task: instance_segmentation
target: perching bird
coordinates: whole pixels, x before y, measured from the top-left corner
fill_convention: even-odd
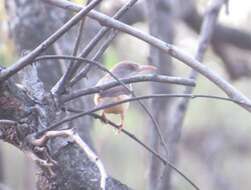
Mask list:
[[[122,101],[131,97],[131,92],[123,86],[121,85],[103,91],[94,95],[94,102],[96,106],[100,106],[117,102]],[[154,72],[156,69],[156,67],[149,65],[142,65],[138,64],[128,61],[123,61],[125,62],[118,63],[111,71],[116,77],[120,79],[138,75],[141,74]],[[110,114],[118,114],[120,115],[121,123],[119,126],[119,131],[123,128],[124,124],[124,117],[125,113],[129,107],[129,102],[128,102],[121,104],[102,110],[102,116],[105,122],[107,120],[105,114],[109,113]],[[108,73],[97,82],[96,86],[98,86],[111,82],[116,80]],[[132,90],[132,86],[128,85],[129,89]]]

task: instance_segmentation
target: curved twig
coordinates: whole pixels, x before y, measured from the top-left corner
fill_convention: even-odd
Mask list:
[[[36,135],[37,137],[41,135],[50,130],[56,129],[56,128],[65,123],[84,116],[97,111],[105,109],[111,107],[128,102],[135,101],[143,99],[158,98],[172,98],[185,97],[193,99],[198,98],[203,98],[216,99],[221,100],[228,101],[240,104],[245,104],[245,106],[251,108],[251,104],[246,104],[237,100],[231,99],[233,98],[228,98],[216,96],[206,95],[202,95],[184,94],[155,94],[151,95],[137,97],[129,98],[122,101],[117,102],[100,106],[94,108],[88,111],[85,111],[81,113],[77,114],[73,116],[70,116],[53,124],[47,128],[38,132]]]
[[[203,75],[218,86],[220,88],[231,98],[232,98],[241,102],[240,106],[251,112],[251,108],[246,105],[251,103],[250,99],[244,95],[214,71],[208,67],[202,64],[197,60],[190,55],[175,46],[166,43],[156,38],[141,31],[123,23],[103,14],[96,11],[92,11],[87,15],[101,23],[100,24],[111,27],[129,34],[150,44],[169,54],[175,58],[179,60]],[[41,0],[47,2],[59,7],[70,10],[74,11],[78,11],[83,7],[76,4],[68,1],[62,0]]]

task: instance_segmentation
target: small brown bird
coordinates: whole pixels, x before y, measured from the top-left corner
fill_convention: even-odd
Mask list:
[[[149,73],[153,73],[156,69],[156,67],[149,65],[142,65],[138,64],[128,61],[123,61],[125,62],[118,63],[111,71],[116,77],[120,79],[138,75],[140,74]],[[120,85],[101,92],[97,94],[95,94],[94,98],[94,102],[96,106],[100,106],[117,102],[122,101],[131,97],[131,93],[125,87]],[[108,108],[104,109],[102,112],[102,116],[106,122],[106,119],[107,121],[105,114],[118,114],[120,115],[121,123],[119,126],[119,131],[123,128],[124,124],[124,117],[125,113],[129,107],[129,102],[121,104]],[[108,73],[97,82],[96,86],[99,86],[116,80]],[[132,86],[128,85],[129,89],[132,90]]]

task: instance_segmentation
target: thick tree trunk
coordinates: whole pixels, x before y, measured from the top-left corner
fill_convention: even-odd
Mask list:
[[[0,119],[7,119],[15,121],[23,121],[15,127],[10,124],[3,124],[0,128],[0,138],[12,144],[26,152],[30,152],[30,147],[25,144],[28,135],[43,128],[50,125],[54,121],[58,119],[55,103],[52,98],[48,90],[52,87],[62,74],[62,69],[59,64],[53,61],[37,64],[39,68],[28,66],[22,73],[22,83],[30,93],[37,98],[35,102],[26,95],[23,91],[16,87],[12,80],[0,85]],[[99,185],[100,181],[100,174],[95,164],[89,160],[86,154],[76,145],[61,138],[56,138],[49,143],[49,150],[53,159],[57,161],[57,166],[53,167],[53,171],[56,175],[52,176],[46,167],[37,164],[41,170],[38,177],[37,189],[42,190],[56,189],[64,190],[75,189],[73,190],[92,189],[100,189]],[[38,44],[44,40],[60,26],[62,25],[69,16],[67,12],[44,4],[38,1],[26,0],[9,0],[5,2],[9,18],[10,33],[15,42],[17,49],[19,53],[35,48]],[[64,53],[71,52],[75,34],[71,35],[67,34],[59,40],[56,45],[45,53],[51,54],[57,52],[57,47]],[[78,127],[78,131],[81,135],[86,143],[93,147],[90,136],[90,128],[92,124],[88,118],[84,117],[73,123]],[[130,189],[113,178],[108,178],[107,181],[106,189]],[[90,105],[89,100],[85,101],[77,100],[82,109],[87,109]],[[34,107],[37,111],[33,113]]]
[[[170,5],[168,0],[148,0],[147,3],[148,7],[149,25],[149,29],[151,34],[155,36],[168,43],[172,43],[173,39],[172,14]],[[163,132],[163,135],[167,137],[168,133],[169,113],[171,101],[166,99],[154,99],[151,104],[152,109],[152,113],[159,123]],[[151,47],[149,59],[149,63],[156,65],[160,74],[171,74],[173,69],[171,62],[171,57],[155,48]],[[156,189],[156,187],[160,187],[162,183],[160,179],[163,169],[160,162],[153,155],[151,159],[150,178],[150,189]],[[151,136],[152,144],[155,150],[161,150],[160,139],[155,129],[152,125],[148,126],[153,130],[150,130]],[[171,87],[157,84],[154,84],[152,88],[154,93],[171,93]],[[170,179],[168,175],[164,180],[169,184]],[[165,188],[168,189],[168,187]]]

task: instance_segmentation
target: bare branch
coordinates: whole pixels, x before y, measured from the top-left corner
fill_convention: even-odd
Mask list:
[[[186,85],[194,85],[193,81],[177,77],[173,77],[162,75],[141,75],[143,76],[138,76],[121,79],[119,80],[125,84],[134,83],[146,81],[155,82],[160,82],[173,84]],[[81,96],[97,93],[101,91],[109,89],[119,85],[121,85],[116,81],[102,85],[85,89],[76,91],[71,93],[70,95],[66,95],[62,97],[61,101],[64,102],[70,101],[77,98]]]
[[[129,9],[133,7],[133,5],[138,1],[136,0],[131,0],[120,9],[118,11],[113,17],[115,19],[120,19]],[[71,85],[72,85],[76,82],[81,78],[85,77],[87,73],[88,73],[91,68],[91,64],[82,69],[79,74],[72,80]],[[102,53],[99,50],[102,49],[106,49],[108,47],[109,43],[110,42],[105,41],[101,47],[100,48],[92,59],[93,60],[98,60],[100,57]],[[96,38],[100,40],[103,36],[111,30],[109,27],[103,27],[100,31],[100,35],[97,34]],[[110,34],[109,39],[112,35],[113,37],[111,38],[114,38],[118,32],[114,32],[114,31]]]
[[[250,99],[244,95],[214,71],[208,67],[202,64],[197,60],[190,55],[175,46],[166,43],[154,37],[132,27],[127,25],[96,11],[92,10],[88,15],[92,18],[99,21],[102,24],[119,30],[127,33],[148,43],[171,55],[192,68],[207,78],[214,83],[226,93],[229,97],[234,99],[239,102],[242,102],[241,106],[250,112],[251,112],[250,107],[244,106],[251,103]],[[82,6],[76,4],[68,1],[62,0],[41,0],[47,2],[59,7],[69,10],[75,11],[79,11]]]
[[[45,144],[45,142],[52,138],[63,136],[70,137],[86,154],[91,161],[96,164],[96,165],[100,172],[100,178],[101,176],[100,182],[100,186],[102,190],[104,190],[106,185],[107,174],[104,167],[102,162],[101,161],[98,157],[91,149],[81,138],[73,129],[67,129],[69,130],[50,131],[46,132],[43,136],[38,139],[36,139],[32,141],[33,145],[40,146],[44,144]]]
[[[162,135],[159,124],[148,109],[140,100],[136,100],[144,110],[150,118],[152,121],[161,140],[162,145],[163,145],[166,152],[166,153],[168,152],[167,143],[166,143],[164,138]],[[123,81],[119,79],[112,73],[109,70],[102,66],[97,62],[82,58],[75,58],[76,59],[80,59],[78,60],[89,62],[96,66],[100,69],[108,73],[121,85],[129,91],[132,95],[132,96],[136,98],[137,97],[135,93],[128,88]],[[43,56],[39,58],[36,59],[38,60],[51,58],[52,59],[64,58],[69,59],[75,59],[73,58],[75,57],[65,56]],[[157,79],[155,78],[159,76],[155,75],[150,75],[150,79],[149,77],[144,77],[142,78],[142,75],[140,79],[144,79],[146,81],[147,78],[152,80],[153,81]],[[74,94],[69,96],[68,101],[69,101],[72,99],[76,98],[81,96],[81,91],[79,96],[78,93],[74,98]],[[63,100],[61,96],[61,101],[64,102],[68,100]],[[156,78],[161,80],[158,81],[160,82],[162,82],[164,81],[159,78]],[[132,81],[135,82],[139,82],[139,80],[137,81]],[[101,86],[100,87],[96,87],[96,88],[100,88]],[[99,90],[100,92],[100,89]]]
[[[189,178],[173,164],[168,160],[165,160],[160,154],[156,152],[152,149],[137,138],[136,137],[136,136],[130,133],[124,129],[122,129],[122,132],[129,137],[138,143],[147,150],[159,159],[165,165],[167,165],[174,170],[179,174],[190,184],[196,189],[199,190],[199,187]],[[104,118],[103,118],[97,114],[92,113],[90,115],[101,120],[102,121],[104,121]],[[110,125],[118,129],[119,129],[119,126],[114,123],[110,121],[107,121]]]
[[[217,21],[217,17],[221,7],[226,1],[224,0],[212,0],[211,4],[208,9],[202,25],[198,46],[195,57],[198,61],[202,61],[206,51],[207,47],[209,46],[212,35]],[[175,119],[173,125],[173,129],[177,130],[177,133],[181,133],[181,129],[182,125],[188,105],[189,101],[189,99],[183,98],[178,104],[174,114],[175,115]],[[195,79],[199,76],[196,70],[192,70],[188,77],[191,79]],[[184,90],[184,94],[190,94],[194,91],[192,87],[188,87]]]
[[[126,135],[132,139],[143,147],[148,151],[158,158],[164,165],[167,165],[173,169],[179,174],[189,183],[196,189],[199,190],[199,188],[193,183],[191,179],[188,178],[188,177],[169,161],[164,159],[161,155],[151,148],[145,144],[140,140],[133,134],[129,132],[122,128],[121,131]],[[89,115],[104,122],[104,118],[94,113],[92,113],[90,114]],[[107,123],[113,127],[117,129],[119,129],[119,126],[112,122],[113,121],[107,120],[106,121]],[[82,112],[71,108],[67,108],[66,111],[77,113],[78,113]]]
[[[82,9],[82,10],[74,16],[67,22],[54,33],[38,46],[28,54],[21,58],[14,64],[10,66],[6,69],[0,71],[0,82],[6,80],[24,67],[31,63],[32,61],[44,51],[52,44],[79,21],[82,17],[86,16],[88,12],[92,10],[95,5],[101,1],[102,0],[95,0],[87,6],[80,9]]]
[[[228,101],[240,104],[244,104],[241,102],[237,102],[239,101],[230,98],[220,97],[219,96],[203,95],[183,94],[155,94],[151,95],[136,97],[129,98],[122,101],[117,102],[100,106],[94,108],[88,111],[83,112],[73,116],[71,116],[53,124],[47,128],[38,132],[36,135],[37,137],[40,136],[46,132],[57,128],[61,125],[65,123],[84,116],[97,111],[105,109],[111,107],[128,102],[130,102],[144,99],[159,98],[173,98],[184,97],[192,99],[199,98],[205,98],[216,99],[221,100]],[[251,104],[245,104],[246,107],[250,107],[251,109]]]
[[[212,37],[213,40],[218,42],[230,44],[238,48],[243,49],[250,50],[251,48],[251,36],[250,32],[242,30],[238,28],[235,28],[231,27],[221,24],[217,24],[215,27],[215,31]],[[182,4],[183,3],[186,7],[186,10],[189,10],[182,13],[182,18],[187,25],[198,34],[200,32],[200,28],[203,21],[203,17],[201,16],[193,3],[189,2],[187,1],[189,0],[183,0]]]
[[[206,50],[210,43],[211,39],[217,20],[218,14],[222,5],[227,1],[224,0],[212,0],[210,5],[205,16],[202,26],[197,49],[195,57],[195,59],[201,62],[203,60]],[[176,134],[175,136],[171,137],[171,141],[170,141],[172,145],[170,149],[171,153],[176,156],[176,150],[177,144],[181,135],[182,126],[188,106],[189,100],[188,98],[182,98],[178,103],[173,113],[172,112],[173,116],[175,116],[171,125],[171,128],[174,134]],[[192,70],[189,75],[190,80],[191,79],[195,79],[196,80],[198,76],[198,72],[196,70]],[[183,93],[186,94],[192,94],[194,88],[192,87],[186,87]],[[168,171],[163,171],[170,174],[171,170],[166,170]]]
[[[72,60],[71,63],[65,73],[55,85],[51,90],[53,94],[57,94],[61,93],[64,89],[65,85],[69,78],[71,74],[71,72],[74,66],[74,60]],[[73,54],[71,55],[76,56],[78,51],[78,50],[82,34],[84,26],[85,21],[85,17],[81,20],[80,24],[76,40],[74,47]],[[98,1],[94,6],[93,8],[100,2],[102,1]],[[90,0],[88,0],[87,5],[90,3]]]
[[[99,86],[86,89],[82,90],[78,90],[78,95],[76,91],[76,93],[76,98],[80,96],[96,93],[106,89],[114,87],[122,83],[128,84],[129,83],[144,82],[142,81],[160,82],[174,84],[180,85],[195,86],[195,82],[191,79],[187,79],[179,77],[168,76],[164,75],[155,75],[149,74],[147,75],[143,75],[131,77],[123,79],[119,79],[119,81],[116,81]],[[94,61],[84,58],[70,56],[58,55],[47,55],[38,57],[33,61],[37,61],[51,59],[61,59],[78,60],[82,62],[83,63],[90,63],[102,70],[110,74],[110,72],[107,68],[103,66],[98,62]],[[70,95],[75,96],[74,93]]]
[[[104,52],[109,46],[112,41],[116,36],[118,33],[118,31],[113,31],[98,50],[92,59],[93,60],[97,60],[101,57]],[[90,70],[92,65],[90,64],[85,67],[71,80],[70,85],[71,86],[72,86],[84,77],[86,77],[87,74]]]
[[[92,50],[98,43],[110,30],[110,28],[108,27],[102,27],[95,37],[91,40],[80,54],[79,57],[87,57],[90,53]],[[137,1],[138,0],[131,0],[126,4],[115,14],[113,18],[116,19],[118,19],[122,17]],[[68,72],[69,78],[76,72],[79,66],[77,63],[72,69]],[[73,85],[72,83],[71,86]],[[88,69],[88,66],[87,67]]]
[[[227,1],[223,0],[212,0],[211,2],[210,0],[210,5],[204,18],[202,26],[197,49],[195,57],[195,59],[201,62],[202,62],[203,59],[207,48],[210,44],[211,39],[217,20],[217,19],[221,6]],[[176,150],[177,144],[179,141],[181,134],[182,126],[188,106],[189,100],[188,98],[182,98],[178,103],[175,109],[173,114],[174,118],[172,123],[170,127],[174,134],[177,134],[175,135],[170,137],[170,142],[171,146],[170,151],[172,155],[176,156]],[[189,75],[190,80],[191,79],[195,79],[196,80],[198,76],[198,72],[196,70],[192,70]],[[192,94],[194,88],[192,87],[186,87],[183,93],[186,94]],[[172,170],[167,170],[163,172],[170,175],[171,171]]]

